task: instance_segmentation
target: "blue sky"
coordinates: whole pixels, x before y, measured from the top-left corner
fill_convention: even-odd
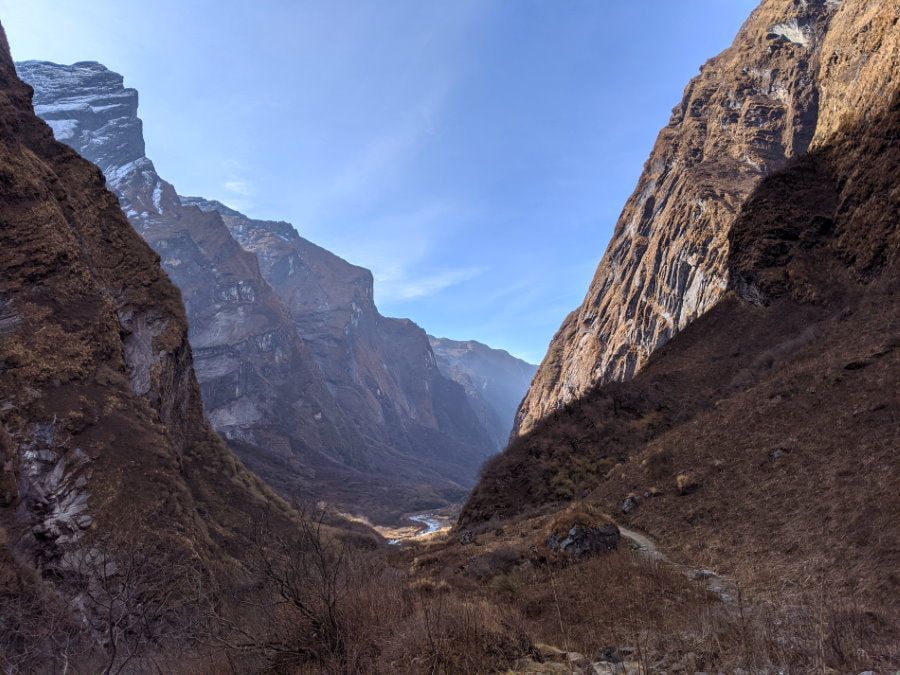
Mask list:
[[[385,315],[410,317],[432,334],[459,339],[476,339],[537,363],[566,314],[580,303],[659,130],[700,65],[728,45],[757,0],[318,0],[288,1],[184,0],[62,2],[54,0],[0,0],[0,15],[16,59],[42,59],[65,63],[94,59],[123,74],[127,85],[138,89],[149,158],[181,194],[218,199],[254,217],[291,221],[302,235],[376,274],[376,302]]]

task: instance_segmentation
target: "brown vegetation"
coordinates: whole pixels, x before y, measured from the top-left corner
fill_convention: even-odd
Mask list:
[[[886,667],[897,657],[895,629],[873,613],[823,594],[815,605],[799,606],[737,595],[726,602],[673,565],[627,548],[579,560],[555,553],[539,540],[558,523],[555,515],[508,521],[501,531],[482,532],[479,544],[466,546],[444,540],[422,548],[388,549],[323,525],[320,514],[310,514],[291,531],[261,525],[244,535],[249,561],[221,588],[207,586],[198,568],[165,558],[164,549],[103,549],[79,562],[93,571],[71,581],[88,584],[74,601],[54,593],[0,592],[0,609],[4,622],[2,667],[7,671],[137,672],[406,673],[479,673],[511,671],[576,652],[595,662],[621,650],[645,672],[715,670],[806,672],[827,667],[843,672]],[[43,604],[38,615],[27,603]],[[260,513],[257,524],[269,521]]]
[[[513,442],[507,452],[490,462],[460,519],[465,525],[515,514],[523,505],[554,504],[582,495],[608,512],[617,513],[625,497],[661,490],[661,498],[642,501],[623,518],[651,534],[685,559],[726,572],[755,590],[778,588],[780,593],[818,594],[821,583],[849,602],[871,602],[875,611],[893,613],[883,600],[896,592],[898,510],[894,496],[900,410],[895,392],[900,363],[897,315],[898,262],[896,177],[900,171],[900,148],[896,145],[898,112],[896,95],[888,113],[845,128],[831,143],[765,180],[744,207],[734,227],[731,242],[734,288],[730,296],[656,352],[644,369],[629,383],[609,383],[550,415],[530,434]]]

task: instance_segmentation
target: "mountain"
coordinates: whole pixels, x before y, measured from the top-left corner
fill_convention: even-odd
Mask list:
[[[517,430],[525,433],[549,413],[580,396],[598,383],[632,378],[655,350],[722,299],[728,288],[729,233],[744,202],[765,177],[807,151],[817,127],[823,96],[819,70],[833,55],[824,46],[830,22],[841,3],[821,0],[797,3],[763,2],[741,29],[731,47],[702,66],[700,74],[689,83],[667,126],[661,131],[632,196],[627,201],[582,305],[568,316],[551,343],[533,384],[517,415]]]
[[[884,599],[896,595],[897,525],[900,520],[893,484],[900,443],[896,383],[900,377],[900,237],[897,226],[900,209],[900,97],[895,75],[900,49],[897,13],[890,3],[807,3],[801,17],[794,2],[767,0],[745,25],[725,57],[743,53],[749,68],[808,69],[808,87],[817,103],[807,151],[764,176],[735,208],[726,230],[712,228],[725,241],[706,253],[721,262],[725,284],[720,298],[664,345],[657,348],[629,381],[604,381],[603,376],[581,396],[553,409],[490,463],[460,518],[464,526],[515,515],[533,507],[580,499],[657,538],[673,555],[727,575],[743,590],[777,594],[783,604],[827,593],[832,602],[885,611]],[[657,237],[677,251],[688,235],[662,214],[650,223]],[[749,130],[734,129],[719,154],[726,159],[739,151]],[[562,363],[580,349],[555,341]],[[733,81],[707,91],[713,100],[736,87]],[[619,321],[619,307],[597,315],[597,322]],[[688,101],[694,98],[704,76],[688,88]],[[716,58],[705,66],[704,73],[721,69]],[[640,185],[656,170],[651,161]],[[745,176],[737,171],[731,175],[742,186]]]
[[[315,359],[329,391],[368,438],[404,454],[427,457],[428,465],[460,485],[471,486],[483,461],[497,449],[471,406],[461,385],[442,375],[425,332],[411,320],[382,317],[374,303],[372,272],[352,264],[301,237],[288,222],[254,220],[215,201],[184,196],[183,203],[220,215],[236,240],[258,258],[262,274],[288,306],[296,328]]]
[[[379,520],[461,499],[474,482],[481,464],[495,448],[459,386],[439,373],[425,333],[410,321],[381,317],[372,300],[372,275],[301,238],[288,223],[254,221],[218,203],[179,197],[145,155],[137,92],[124,87],[122,76],[93,61],[66,66],[31,60],[17,64],[21,77],[35,88],[35,110],[63,141],[100,167],[135,228],[161,256],[163,268],[183,292],[198,375],[208,418],[247,464],[286,496],[331,501]]]
[[[515,415],[538,367],[511,356],[507,351],[491,348],[477,341],[458,341],[428,336],[441,373],[463,386],[471,404],[485,428],[489,431],[498,451],[504,448],[509,439]]]
[[[188,591],[182,571],[190,567],[204,587],[213,587],[232,572],[243,554],[236,542],[255,512],[268,510],[276,520],[287,508],[259,479],[242,466],[204,419],[181,297],[159,265],[159,256],[136,234],[98,168],[53,138],[52,130],[32,112],[31,88],[17,78],[5,35],[0,28],[0,362],[0,613],[0,667],[13,673],[22,670],[56,671],[61,656],[78,650],[84,661],[99,643],[112,650],[115,664],[114,626],[104,635],[103,598],[111,575],[129,569],[148,582],[150,570],[165,566],[169,601]],[[153,622],[165,609],[143,584],[144,620]],[[96,629],[104,636],[99,642],[84,644],[76,637]],[[131,600],[123,595],[106,608],[117,612]],[[172,614],[169,626],[181,621]]]
[[[281,460],[296,477],[294,484],[311,481],[309,465],[342,460],[352,463],[349,451],[364,445],[322,384],[315,365],[293,328],[287,309],[263,278],[255,257],[238,246],[218,216],[182,206],[172,185],[160,178],[144,150],[141,120],[137,117],[138,93],[123,87],[123,77],[92,61],[66,66],[34,61],[16,64],[21,76],[35,88],[35,112],[50,124],[58,138],[101,167],[135,229],[161,255],[163,267],[181,290],[190,325],[190,336],[207,414],[214,427],[240,448],[243,457],[258,467]],[[301,462],[291,462],[295,453],[304,457]]]

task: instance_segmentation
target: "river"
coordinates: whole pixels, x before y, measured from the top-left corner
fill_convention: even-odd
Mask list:
[[[449,526],[449,518],[436,515],[432,513],[425,513],[408,516],[409,520],[425,525],[426,529],[417,532],[413,534],[389,540],[388,544],[397,545],[403,542],[423,537],[439,531]]]

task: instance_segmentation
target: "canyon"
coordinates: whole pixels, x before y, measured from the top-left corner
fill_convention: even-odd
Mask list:
[[[254,220],[218,202],[195,197],[180,197],[145,155],[137,91],[124,87],[123,77],[92,61],[67,66],[33,61],[16,64],[21,77],[35,88],[35,111],[53,128],[57,138],[99,165],[136,229],[160,255],[163,268],[182,292],[190,327],[190,339],[208,418],[247,464],[287,497],[329,501],[377,521],[395,518],[401,513],[436,507],[464,498],[485,458],[502,449],[505,439],[496,427],[511,417],[508,404],[498,411],[441,372],[425,332],[409,320],[383,317],[374,305],[372,274],[303,239],[289,223]],[[512,387],[520,398],[529,383],[519,380]]]
[[[383,317],[375,306],[372,274],[307,241],[287,222],[257,220],[216,201],[178,195],[145,157],[136,93],[100,63],[14,62],[0,40],[0,619],[0,669],[12,671],[365,673],[880,672],[900,664],[897,605],[900,336],[900,90],[900,13],[893,1],[763,0],[726,50],[703,65],[661,133],[580,308],[567,317],[539,368],[477,342],[433,337],[408,320]],[[426,528],[385,542],[365,520],[396,525],[404,513]],[[451,503],[466,498],[455,525],[442,530]]]

